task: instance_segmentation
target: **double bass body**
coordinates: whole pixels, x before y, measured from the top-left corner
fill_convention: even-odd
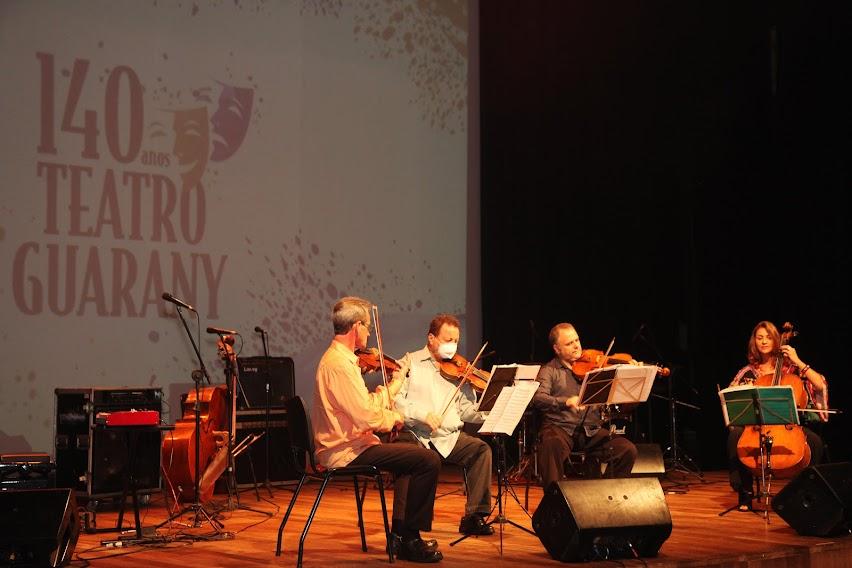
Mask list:
[[[199,418],[199,429],[196,437],[196,390],[190,390],[183,403],[183,417],[175,422],[175,429],[171,434],[164,437],[162,448],[162,467],[179,500],[186,502],[194,499],[196,472],[195,450],[197,439],[199,447],[199,467],[201,474],[199,489],[199,502],[206,502],[212,497],[215,482],[227,465],[227,461],[219,456],[227,453],[227,388],[223,385],[212,387],[205,387],[199,390],[198,402]]]

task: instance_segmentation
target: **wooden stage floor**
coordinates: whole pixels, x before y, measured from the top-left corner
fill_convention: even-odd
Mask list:
[[[768,525],[760,515],[735,511],[720,518],[719,513],[736,502],[723,472],[704,473],[703,481],[692,475],[662,481],[673,522],[673,531],[656,558],[630,559],[584,563],[588,567],[635,566],[674,567],[691,566],[799,568],[839,568],[852,566],[852,536],[825,538],[799,536],[778,516],[770,512]],[[157,544],[105,547],[100,542],[119,538],[118,532],[80,535],[72,565],[100,568],[134,565],[149,568],[194,567],[295,566],[300,534],[319,484],[313,481],[305,486],[286,529],[282,557],[274,557],[277,529],[292,493],[286,487],[273,487],[273,498],[261,487],[261,501],[257,501],[253,490],[241,492],[241,505],[272,513],[272,517],[248,510],[225,511],[219,515],[227,530],[235,534],[232,539],[190,542],[178,540]],[[305,567],[387,566],[379,501],[375,490],[368,491],[365,507],[368,552],[361,552],[351,482],[328,488],[306,541],[304,563]],[[468,568],[474,563],[484,566],[557,566],[562,564],[548,555],[538,538],[507,524],[503,533],[503,551],[501,556],[499,530],[494,536],[470,538],[451,548],[448,544],[459,536],[457,530],[464,503],[458,471],[443,470],[439,487],[433,529],[427,536],[438,539],[445,559],[438,566]],[[150,528],[168,518],[161,494],[152,496],[150,504],[142,508],[143,525]],[[531,529],[531,520],[516,502],[509,497],[506,513],[507,518]],[[210,533],[210,526],[206,522],[199,530],[165,525],[156,532],[172,538],[182,533]],[[100,511],[96,516],[99,528],[115,525],[116,512]],[[531,486],[529,495],[530,515],[541,500],[542,489]],[[516,488],[521,504],[524,500],[523,484]],[[781,483],[774,484],[773,493],[781,489]],[[404,561],[395,562],[400,565],[413,565]],[[132,523],[132,514],[124,523]]]

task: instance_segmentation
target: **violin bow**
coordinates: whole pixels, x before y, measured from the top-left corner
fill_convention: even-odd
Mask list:
[[[388,389],[388,383],[387,370],[385,365],[382,336],[377,304],[371,306],[372,315],[376,330],[378,354],[383,382],[383,383],[388,394],[388,409],[392,409],[392,402],[390,399],[390,393]]]
[[[597,369],[601,369],[605,364],[611,351],[613,348],[615,341],[615,337],[613,337],[610,342],[608,347],[601,360],[598,364]]]
[[[481,357],[489,341],[486,341],[482,346],[473,361],[469,362],[468,366],[463,373],[461,379],[450,397],[440,417],[443,418],[463,385],[468,379],[472,371],[475,367],[475,365]]]

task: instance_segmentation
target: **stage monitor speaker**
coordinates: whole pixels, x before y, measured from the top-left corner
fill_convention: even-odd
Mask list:
[[[237,406],[238,410],[255,409],[261,409],[266,407],[266,388],[268,383],[269,387],[270,408],[284,408],[284,402],[295,395],[295,383],[294,360],[289,357],[258,357],[237,358],[240,381],[245,396],[238,396]]]
[[[771,503],[772,509],[800,535],[815,536],[829,536],[848,533],[852,528],[852,466],[849,462],[818,465],[806,468],[794,478],[773,498]]]
[[[665,474],[665,469],[663,455],[660,445],[656,444],[636,444],[638,454],[631,471],[631,477],[654,476],[660,476]]]
[[[533,529],[552,558],[565,562],[578,562],[619,558],[645,557],[653,557],[672,532],[671,516],[659,481],[655,478],[626,478],[618,479],[567,480],[552,483],[547,489],[533,517]]]
[[[0,562],[0,566],[27,567],[63,566],[70,562],[79,534],[80,526],[76,500],[74,491],[67,489],[20,490],[0,491]]]

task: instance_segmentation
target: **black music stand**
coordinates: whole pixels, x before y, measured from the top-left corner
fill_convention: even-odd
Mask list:
[[[498,490],[492,512],[497,508],[497,515],[485,525],[499,524],[500,540],[500,555],[503,555],[503,539],[504,525],[509,524],[535,536],[533,531],[509,519],[505,514],[504,502],[509,494],[531,520],[531,516],[521,503],[509,481],[506,461],[506,438],[511,436],[539,385],[536,380],[520,380],[514,383],[519,370],[525,367],[534,370],[533,375],[537,374],[538,366],[511,366],[494,366],[484,392],[477,405],[477,410],[489,413],[479,433],[493,436],[495,441]],[[464,535],[450,543],[451,547],[473,535]]]
[[[584,377],[580,387],[578,405],[589,408],[594,407],[607,407],[618,404],[633,404],[645,402],[650,394],[657,371],[656,367],[619,364],[589,371]],[[611,475],[609,459],[607,465],[607,474]],[[612,438],[612,430],[608,429],[608,436]]]
[[[740,386],[730,387],[719,391],[726,426],[759,427],[777,425],[781,426],[792,425],[799,425],[799,421],[792,386],[788,385],[778,386]],[[773,442],[772,434],[764,434],[761,427],[760,440],[757,459],[760,464],[761,474],[759,482],[760,488],[758,503],[762,497],[764,501],[763,513],[765,521],[769,523],[768,513],[770,506],[772,472],[771,457]],[[718,515],[722,516],[733,510],[738,508],[739,503]]]
[[[657,372],[655,367],[621,364],[593,370],[585,375],[579,391],[579,404],[583,406],[596,406],[620,404],[633,404],[647,401]]]

